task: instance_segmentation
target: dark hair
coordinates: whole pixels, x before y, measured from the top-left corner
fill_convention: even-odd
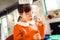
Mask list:
[[[31,11],[31,7],[30,4],[18,4],[18,10],[19,14],[23,13],[23,12],[27,13],[27,12]],[[22,18],[20,15],[18,18],[18,23],[21,17]]]
[[[23,17],[19,16],[17,21],[19,22],[19,20]]]
[[[18,12],[20,13],[27,12],[31,11],[31,7],[30,4],[19,4],[18,7]]]

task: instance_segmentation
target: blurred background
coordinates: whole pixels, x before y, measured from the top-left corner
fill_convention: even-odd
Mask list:
[[[59,34],[60,35],[60,31],[59,30],[60,30],[60,3],[59,2],[60,0],[33,0],[32,5],[33,5],[33,13],[37,13],[33,15],[40,18],[40,19],[42,19],[43,22],[44,24],[44,28],[46,28],[44,29],[45,30],[45,35],[47,35],[45,38],[47,38],[49,35],[55,35],[55,34]],[[19,16],[18,14],[17,6],[18,6],[18,0],[0,0],[0,38],[1,40],[4,40],[9,37],[9,36],[13,34],[13,28],[14,28],[14,26],[17,23],[17,20]],[[60,37],[60,36],[59,36]]]

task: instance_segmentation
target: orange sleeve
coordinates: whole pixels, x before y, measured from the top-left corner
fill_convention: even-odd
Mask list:
[[[22,40],[23,39],[23,35],[22,30],[18,28],[20,26],[16,25],[14,27],[14,40]]]
[[[44,39],[44,26],[41,20],[38,24],[38,29],[40,33],[41,37],[41,39]]]

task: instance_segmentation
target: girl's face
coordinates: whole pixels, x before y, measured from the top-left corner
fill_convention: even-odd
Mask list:
[[[25,12],[22,14],[19,15],[21,16],[23,21],[31,21],[32,19],[32,13],[33,15],[32,11],[27,12],[25,14]]]

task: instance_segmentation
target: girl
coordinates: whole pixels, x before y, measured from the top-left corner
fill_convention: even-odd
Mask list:
[[[42,22],[43,21],[39,22],[40,21],[36,22],[34,21],[32,17],[33,15],[32,8],[30,4],[22,4],[18,5],[18,11],[20,16],[19,17],[19,21],[18,19],[19,22],[15,25],[14,26],[14,40],[39,40],[44,39],[44,26]]]

